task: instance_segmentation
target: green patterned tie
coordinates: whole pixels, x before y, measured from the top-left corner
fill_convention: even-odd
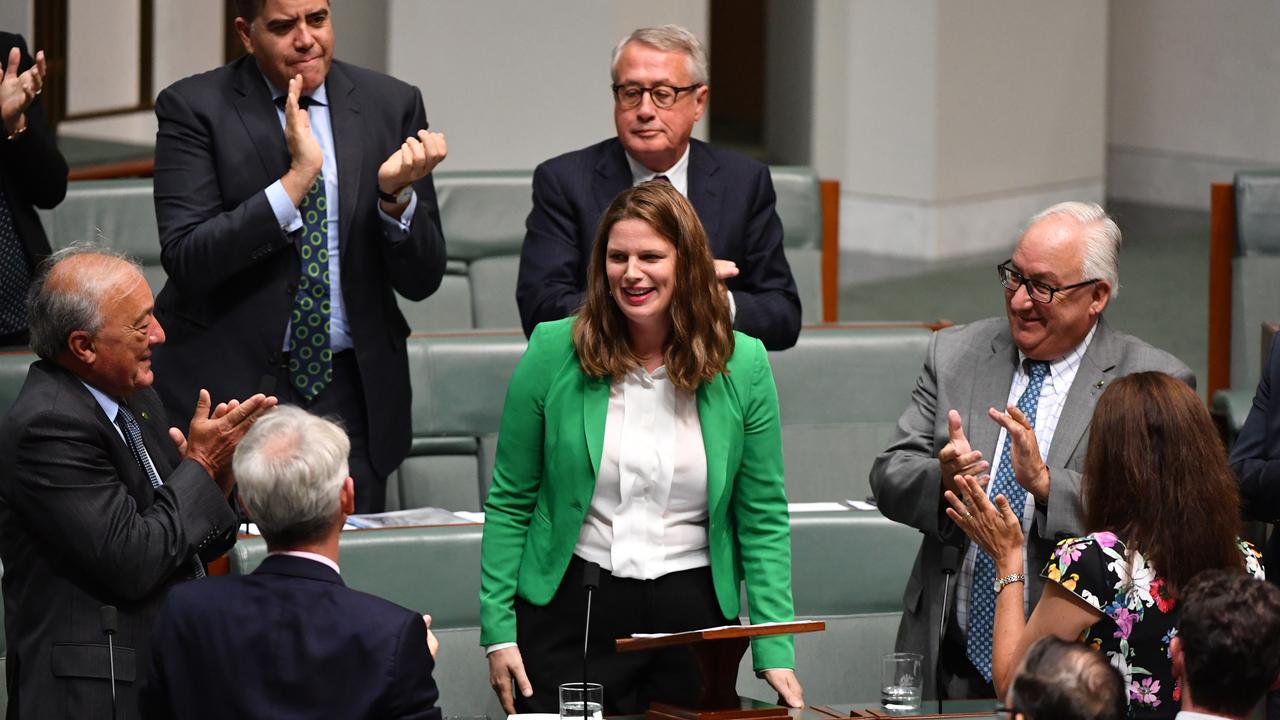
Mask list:
[[[308,400],[314,399],[332,379],[332,352],[330,348],[331,314],[327,206],[323,175],[319,175],[311,186],[300,207],[303,223],[303,234],[299,247],[301,274],[291,316],[289,376],[292,387]]]

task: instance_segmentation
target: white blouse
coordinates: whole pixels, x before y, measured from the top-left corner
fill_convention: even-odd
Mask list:
[[[588,512],[574,552],[587,561],[596,562],[615,577],[651,580],[673,572],[709,565],[707,534],[707,483],[706,460],[695,392],[677,390],[668,379],[665,367],[650,373],[639,367],[611,384],[600,467]]]

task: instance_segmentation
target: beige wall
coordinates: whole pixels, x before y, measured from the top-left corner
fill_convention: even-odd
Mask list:
[[[643,3],[590,0],[563,0],[539,2],[510,2],[506,0],[389,0],[389,73],[421,88],[431,126],[447,135],[450,153],[445,165],[451,170],[529,168],[555,155],[591,144],[614,134],[608,58],[616,41],[636,27],[670,22],[684,25],[707,40],[707,0],[652,0]],[[704,121],[694,134],[705,136]]]
[[[1198,0],[1114,0],[1110,7],[1109,117],[1108,126],[1110,189],[1112,196],[1164,205],[1208,208],[1209,182],[1230,180],[1235,170],[1254,165],[1280,166],[1280,7],[1274,0],[1231,0],[1227,2],[1202,2]]]

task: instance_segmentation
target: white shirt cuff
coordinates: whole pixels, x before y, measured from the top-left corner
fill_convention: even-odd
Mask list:
[[[303,224],[301,213],[293,204],[288,194],[284,189],[281,181],[277,180],[265,189],[265,194],[272,209],[278,224],[285,233],[292,233],[302,228]]]
[[[485,649],[486,657],[494,652],[511,647],[516,647],[518,643],[512,642],[507,642],[503,643],[499,643],[487,646]]]
[[[378,203],[378,211],[379,215],[382,220],[385,231],[389,234],[396,234],[403,235],[409,232],[417,202],[417,198],[416,191],[414,191],[408,204],[399,219],[393,217],[388,214],[382,209],[381,202]]]
[[[736,319],[736,303],[733,292],[729,291],[727,294],[730,313],[731,325]]]

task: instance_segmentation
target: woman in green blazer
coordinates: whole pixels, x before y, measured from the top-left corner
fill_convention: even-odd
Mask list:
[[[488,650],[492,684],[507,712],[556,712],[558,684],[579,679],[583,641],[582,564],[597,561],[604,570],[593,604],[590,659],[593,679],[605,683],[605,714],[643,712],[650,700],[687,701],[697,690],[697,670],[687,649],[614,654],[613,638],[635,632],[672,632],[738,622],[740,584],[743,579],[752,623],[793,620],[789,534],[776,389],[762,343],[732,330],[729,305],[702,228],[692,207],[669,183],[653,181],[622,192],[604,214],[593,251],[583,307],[575,317],[538,325],[512,378],[505,403],[482,543],[481,642]],[[753,665],[791,706],[802,705],[790,635],[753,639]]]

